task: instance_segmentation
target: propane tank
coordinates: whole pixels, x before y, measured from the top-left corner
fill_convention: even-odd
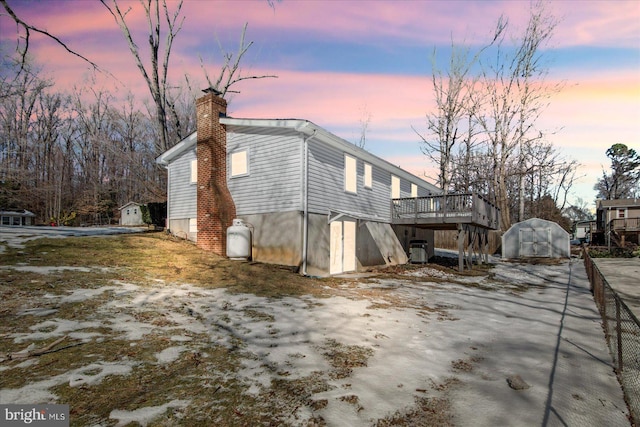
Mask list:
[[[233,219],[231,226],[227,228],[227,257],[233,260],[248,260],[251,256],[251,229],[240,219]]]

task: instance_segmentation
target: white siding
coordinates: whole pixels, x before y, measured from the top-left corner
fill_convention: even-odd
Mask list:
[[[357,194],[352,194],[344,191],[344,185],[343,181],[345,166],[345,153],[336,149],[312,140],[309,144],[309,211],[313,213],[326,214],[332,209],[381,217],[388,220],[390,213],[390,173],[383,170],[376,166],[372,166],[372,188],[364,191],[364,163],[361,159],[357,159]]]
[[[196,217],[197,211],[197,185],[191,182],[191,162],[196,159],[196,155],[195,150],[189,150],[180,157],[174,160],[168,167],[169,193],[168,200],[169,204],[168,209],[169,219],[191,218]]]
[[[237,215],[243,215],[289,211],[294,210],[302,210],[302,180],[301,176],[302,158],[302,138],[282,130],[276,129],[260,129],[243,128],[229,131],[227,135],[227,153],[234,153],[246,150],[248,154],[248,175],[231,178],[230,172],[231,162],[227,161],[228,186],[235,203]]]

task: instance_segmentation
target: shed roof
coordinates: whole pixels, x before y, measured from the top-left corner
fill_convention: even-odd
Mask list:
[[[141,204],[136,202],[133,202],[131,201],[119,208],[119,210],[122,210],[128,207],[133,206],[141,206]]]

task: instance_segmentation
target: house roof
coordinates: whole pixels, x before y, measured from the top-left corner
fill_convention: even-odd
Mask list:
[[[602,199],[596,201],[597,208],[600,209],[626,207],[640,207],[640,199],[636,198],[631,198],[629,199],[616,199],[606,200]]]
[[[256,119],[221,117],[220,123],[226,125],[227,131],[241,133],[250,129],[262,128],[275,129],[285,129],[302,135],[308,139],[315,139],[329,145],[342,150],[384,170],[390,171],[397,176],[421,185],[432,193],[440,193],[441,189],[436,186],[373,154],[333,134],[319,126],[307,120],[299,119]],[[157,158],[156,163],[166,166],[174,159],[195,146],[197,142],[197,131],[193,133],[181,141],[175,146]]]
[[[173,160],[181,155],[196,145],[197,141],[197,132],[195,131],[192,133],[177,144],[156,158],[156,163],[161,165],[166,166]]]
[[[2,215],[9,216],[19,216],[30,217],[34,217],[37,216],[33,213],[27,210],[20,210],[14,211],[0,210],[0,214]]]

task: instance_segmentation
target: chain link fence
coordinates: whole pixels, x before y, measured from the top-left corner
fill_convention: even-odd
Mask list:
[[[628,404],[633,425],[640,425],[640,388],[640,322],[612,288],[589,256],[585,248],[583,252],[585,266],[591,285],[592,291],[603,321],[603,326],[616,373],[624,391],[625,399]]]

